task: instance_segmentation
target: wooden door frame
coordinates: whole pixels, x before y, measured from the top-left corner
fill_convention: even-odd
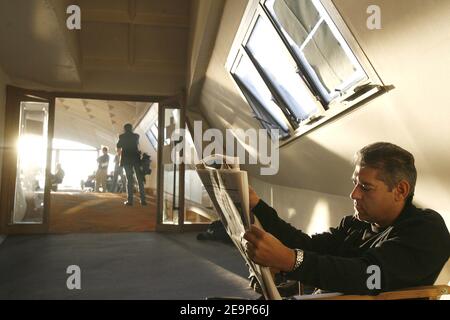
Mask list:
[[[178,191],[179,197],[178,206],[179,204],[178,213],[178,225],[163,224],[163,210],[164,188],[164,166],[162,162],[163,160],[164,132],[164,109],[180,109],[180,128],[184,128],[185,118],[185,98],[183,93],[179,95],[170,97],[164,100],[159,102],[158,111],[158,146],[157,159],[158,163],[157,188],[157,216],[156,231],[182,231],[184,224],[184,179],[184,163],[180,164],[179,169],[179,186]]]
[[[179,196],[178,225],[168,224],[163,224],[162,221],[163,206],[162,204],[164,193],[163,177],[164,169],[162,164],[163,150],[162,150],[164,135],[163,110],[166,108],[180,109],[180,128],[187,130],[186,129],[187,120],[186,109],[186,95],[184,91],[178,95],[170,97],[165,100],[159,102],[158,117],[158,150],[157,154],[158,158],[157,193],[157,218],[156,231],[163,232],[197,232],[206,231],[208,224],[202,223],[185,224],[185,163],[180,163],[179,191]]]
[[[6,89],[7,94],[6,99],[5,115],[4,142],[5,146],[3,152],[0,205],[0,232],[6,234],[26,234],[47,233],[49,225],[50,191],[51,185],[49,184],[51,171],[50,169],[51,159],[52,143],[54,127],[55,101],[54,97],[51,92],[24,89],[12,86],[7,86]],[[44,204],[43,221],[39,224],[12,224],[16,187],[17,165],[18,155],[15,143],[18,137],[20,122],[20,108],[16,104],[23,100],[37,102],[45,102],[49,104],[47,155],[46,172],[46,184],[44,187]]]

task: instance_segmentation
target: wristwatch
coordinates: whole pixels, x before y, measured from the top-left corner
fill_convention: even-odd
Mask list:
[[[294,266],[291,272],[295,271],[300,267],[303,262],[304,256],[304,251],[300,249],[295,249],[296,257]]]

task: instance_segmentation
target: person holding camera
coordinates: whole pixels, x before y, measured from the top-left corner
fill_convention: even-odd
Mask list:
[[[133,206],[133,183],[134,179],[133,176],[135,172],[138,183],[141,202],[143,206],[147,205],[144,187],[144,176],[141,169],[140,163],[141,161],[139,147],[139,135],[132,132],[132,125],[128,123],[124,127],[124,133],[119,136],[119,140],[117,144],[118,151],[120,154],[120,166],[124,167],[127,179],[127,188],[128,200],[123,203],[127,206]]]

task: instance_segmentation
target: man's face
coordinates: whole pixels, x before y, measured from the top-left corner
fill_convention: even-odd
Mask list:
[[[357,165],[353,174],[352,179],[354,184],[354,188],[350,195],[350,197],[353,201],[356,216],[359,220],[379,224],[388,219],[394,208],[395,203],[394,196],[394,192],[389,190],[388,186],[382,181],[378,179],[379,170],[368,167],[361,167]]]

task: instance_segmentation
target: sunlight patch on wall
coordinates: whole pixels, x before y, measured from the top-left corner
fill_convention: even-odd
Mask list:
[[[307,233],[310,235],[317,233],[321,233],[327,230],[330,226],[330,212],[328,202],[322,199],[319,199],[314,208],[310,222],[307,229]]]
[[[292,208],[288,208],[287,211],[287,220],[290,220],[295,217],[296,213],[296,209]]]

